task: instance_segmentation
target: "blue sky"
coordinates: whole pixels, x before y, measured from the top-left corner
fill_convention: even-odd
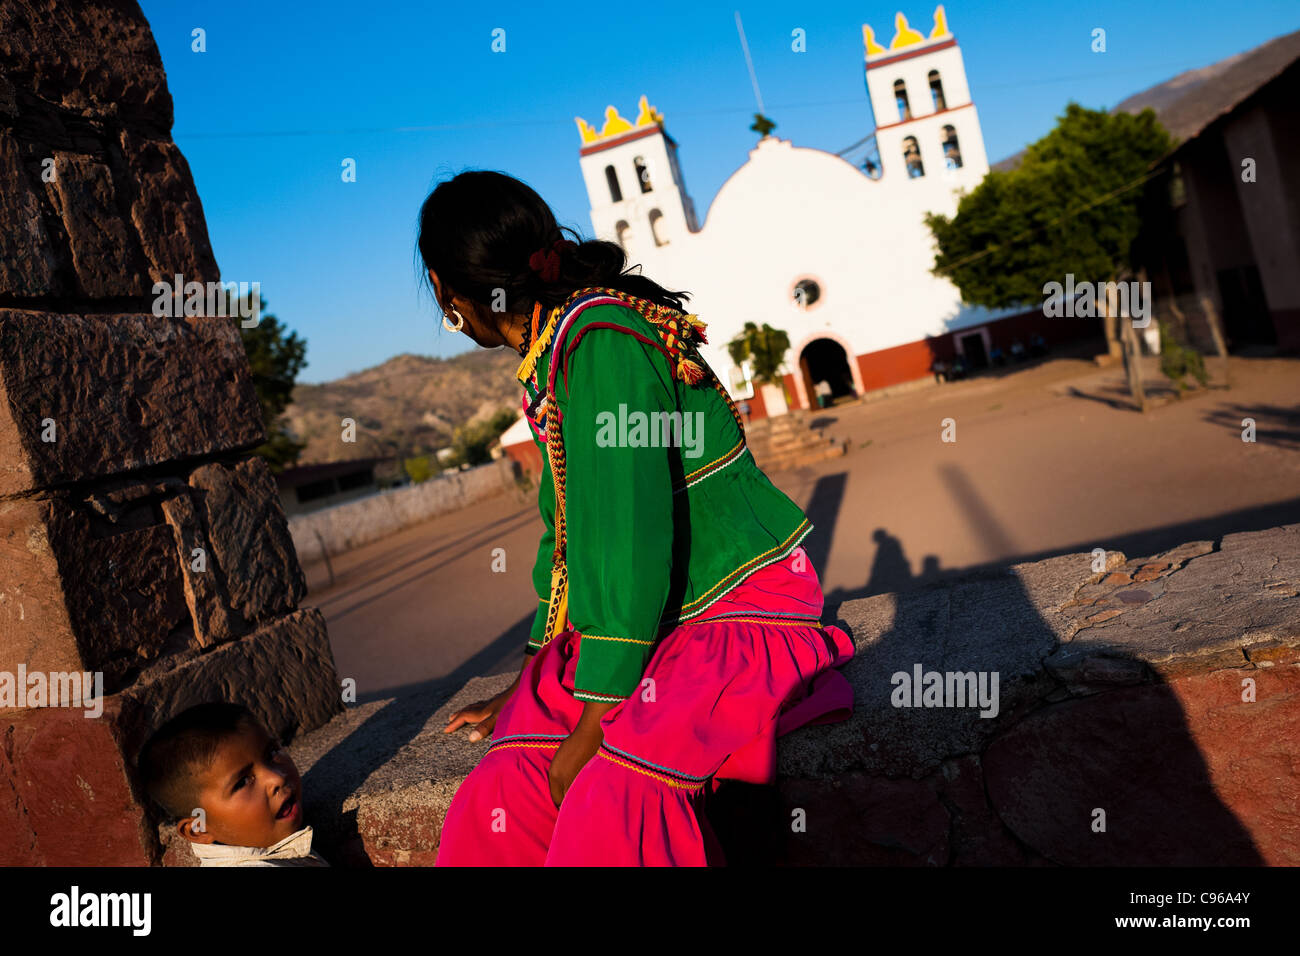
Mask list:
[[[466,168],[496,168],[528,182],[551,204],[560,222],[590,236],[589,206],[579,169],[575,114],[599,126],[608,103],[632,120],[641,94],[660,110],[680,149],[684,179],[702,217],[725,179],[744,162],[758,135],[747,129],[757,108],[733,16],[740,10],[767,113],[778,124],[774,134],[800,145],[837,152],[869,133],[873,124],[863,79],[861,25],[869,22],[887,44],[897,9],[925,33],[932,23],[933,2],[768,2],[742,5],[706,2],[445,3],[323,0],[303,5],[228,0],[215,4],[140,0],[160,49],[175,107],[174,137],[192,168],[223,279],[259,282],[271,312],[309,341],[301,383],[331,380],[405,352],[449,357],[473,345],[439,328],[437,308],[418,286],[413,257],[418,206],[436,182]],[[960,44],[991,163],[1045,134],[1070,99],[1098,109],[1188,69],[1241,52],[1300,26],[1300,9],[1293,0],[1264,0],[1210,5],[1164,0],[1056,4],[959,0],[945,4],[950,29]],[[1107,52],[1091,52],[1091,33],[1098,26],[1107,32]],[[357,182],[341,181],[343,158],[357,160]],[[206,30],[206,53],[191,51],[193,29]],[[492,30],[505,29],[506,52],[491,52]],[[805,30],[807,52],[791,51],[791,31]]]

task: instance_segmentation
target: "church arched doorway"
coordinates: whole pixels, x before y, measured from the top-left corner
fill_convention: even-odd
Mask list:
[[[856,392],[846,350],[837,342],[828,338],[819,338],[809,343],[803,350],[800,357],[800,365],[811,407],[816,409],[821,403],[818,398],[818,384],[824,381],[831,391],[824,404],[828,405],[841,397],[854,396]],[[825,386],[821,391],[825,393]]]

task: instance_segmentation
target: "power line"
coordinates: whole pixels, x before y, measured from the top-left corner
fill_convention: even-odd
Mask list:
[[[374,127],[322,128],[295,130],[280,130],[212,132],[177,132],[174,137],[188,140],[287,137],[299,136],[437,132],[476,129],[538,127],[558,125],[554,119],[514,119],[510,120]],[[979,85],[983,90],[1046,84],[1138,72],[1175,64],[1165,64],[1154,67],[1148,64],[1143,67],[1025,80]],[[864,97],[842,99],[774,104],[773,112],[840,106],[863,106],[869,103]],[[750,107],[730,106],[674,110],[674,116],[690,117],[750,113]],[[755,77],[755,92],[761,111],[765,113]],[[855,147],[848,147],[840,153]]]

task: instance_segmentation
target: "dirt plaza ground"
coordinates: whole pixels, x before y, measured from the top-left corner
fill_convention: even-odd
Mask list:
[[[1189,541],[1300,521],[1300,359],[1232,358],[1229,390],[1216,387],[1174,401],[1152,365],[1146,370],[1155,405],[1144,415],[1125,407],[1121,370],[1070,357],[811,414],[815,424],[852,442],[847,456],[771,476],[808,513],[816,528],[805,544],[821,576],[829,611],[842,600],[917,586],[963,570],[1103,547],[1140,557]],[[359,700],[458,685],[472,676],[518,667],[536,601],[529,577],[542,525],[532,496],[503,496],[414,527],[333,559],[335,582],[331,588],[323,564],[308,567],[309,603],[323,609],[341,677],[356,678]],[[1255,421],[1256,442],[1242,441],[1243,419]],[[493,571],[495,548],[505,550],[506,570]],[[955,424],[955,442],[941,440],[946,418]]]

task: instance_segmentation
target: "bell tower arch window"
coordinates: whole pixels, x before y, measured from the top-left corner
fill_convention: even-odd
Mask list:
[[[910,135],[903,140],[903,155],[909,178],[919,178],[925,175],[920,153],[918,140]]]
[[[894,91],[895,99],[899,114],[899,120],[904,121],[912,119],[912,118],[905,81],[900,78],[894,82]]]
[[[663,214],[658,208],[651,210],[648,217],[652,235],[656,246],[662,246],[668,244],[668,240],[664,234]]]
[[[605,168],[605,175],[610,192],[612,201],[616,203],[622,201],[623,197],[616,171],[613,165],[607,165]]]
[[[952,125],[943,126],[941,142],[947,169],[957,169],[963,166],[956,130]]]
[[[653,190],[648,166],[643,157],[638,156],[634,158],[634,165],[638,182],[642,193],[647,193]]]
[[[935,112],[940,112],[946,110],[946,105],[942,83],[938,70],[930,70],[928,76],[929,86],[932,98],[933,105]]]

